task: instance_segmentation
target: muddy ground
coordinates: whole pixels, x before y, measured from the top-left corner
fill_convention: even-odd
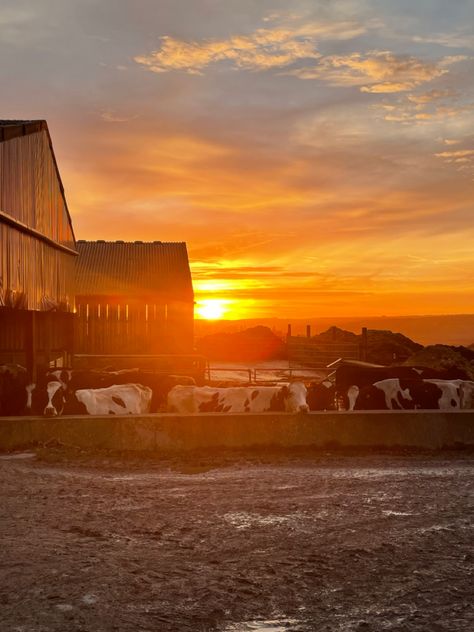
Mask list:
[[[213,453],[183,457],[92,454],[53,447],[0,456],[1,632],[218,631],[364,631],[403,630],[433,632],[474,630],[472,497],[474,485],[474,456],[465,453],[429,454]]]

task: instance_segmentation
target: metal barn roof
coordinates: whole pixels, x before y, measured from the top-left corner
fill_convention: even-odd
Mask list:
[[[150,300],[155,297],[189,301],[193,301],[193,287],[186,246],[184,242],[155,242],[93,241],[78,240],[77,245],[79,256],[76,261],[76,296],[122,296]]]

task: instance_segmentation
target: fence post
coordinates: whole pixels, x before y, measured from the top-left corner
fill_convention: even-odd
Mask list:
[[[306,327],[306,334],[309,339],[311,336],[311,326],[309,323]]]
[[[367,328],[363,326],[361,334],[360,356],[360,360],[366,361],[367,359]]]

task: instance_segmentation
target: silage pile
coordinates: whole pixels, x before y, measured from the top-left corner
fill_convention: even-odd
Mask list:
[[[452,368],[464,371],[468,379],[474,380],[474,352],[466,347],[454,347],[446,345],[431,345],[421,349],[408,358],[405,364],[411,366],[423,366],[438,369],[448,369]]]

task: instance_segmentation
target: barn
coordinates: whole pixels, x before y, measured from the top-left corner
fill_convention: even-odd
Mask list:
[[[77,254],[74,233],[47,123],[43,120],[0,120],[0,362],[26,365],[30,377],[34,377],[37,368],[61,357],[65,363],[73,350],[74,293],[74,264]]]
[[[98,356],[145,356],[193,354],[194,296],[186,244],[182,242],[103,241],[90,241],[78,240],[77,245],[79,255],[76,261],[76,301],[77,315],[75,345],[78,362],[81,355]]]

